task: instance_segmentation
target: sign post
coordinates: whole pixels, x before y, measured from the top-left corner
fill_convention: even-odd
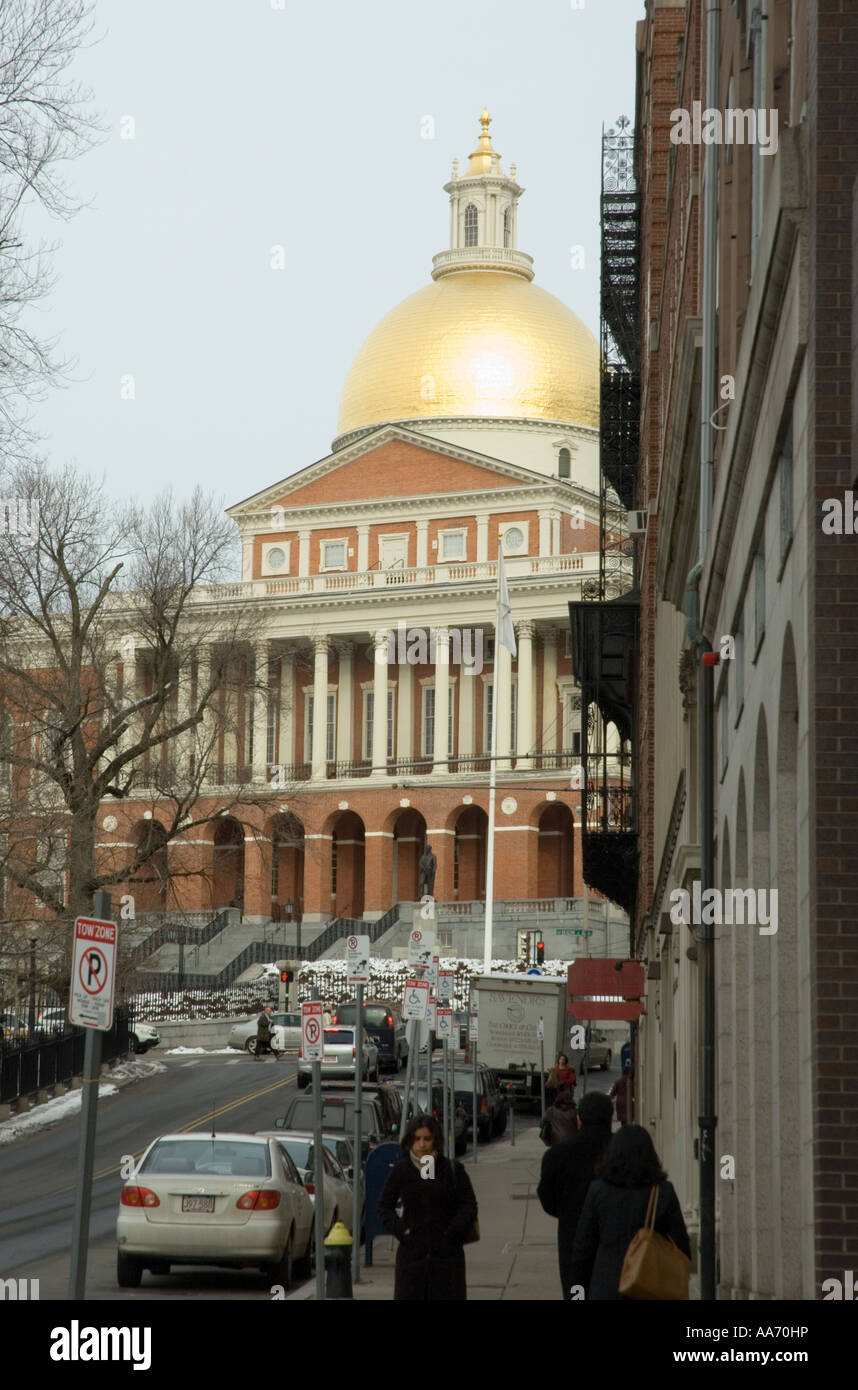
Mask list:
[[[472,1046],[473,1054],[473,1088],[472,1109],[473,1131],[473,1157],[475,1162],[477,1161],[478,1131],[477,1090],[478,1042],[478,1017],[472,1014],[469,1026],[469,1040]]]
[[[117,925],[110,921],[111,897],[106,891],[94,894],[94,918],[77,918],[75,925],[69,1016],[71,1021],[86,1027],[81,1118],[78,1153],[77,1186],[73,1219],[69,1289],[69,1299],[83,1301],[85,1294],[99,1078],[102,1048],[101,1033],[113,1026],[113,1004],[117,930]]]
[[[404,993],[403,1016],[407,1023],[412,1029],[406,1072],[406,1082],[403,1109],[404,1123],[409,1119],[409,1104],[412,1086],[416,1076],[416,1083],[419,1087],[419,1053],[421,1030],[419,1025],[426,1016],[430,984],[426,981],[413,977],[406,980]]]
[[[545,1078],[544,1055],[544,1020],[540,1017],[537,1027],[537,1034],[540,1046],[540,1101],[541,1123],[545,1119]]]
[[[321,1062],[324,1051],[324,1028],[322,1003],[318,998],[319,990],[313,988],[313,1001],[301,1003],[302,1027],[302,1048],[304,1059],[311,1061],[312,1077],[314,1151],[314,1231],[316,1258],[316,1300],[325,1300],[325,1280],[324,1165],[322,1149],[322,1127]]]
[[[449,1040],[452,1030],[452,1010],[439,1004],[436,1011],[437,1029],[437,1035],[442,1042],[443,1052],[442,1071],[443,1089],[442,1094],[444,1143],[445,1155],[448,1159],[453,1157],[450,1129],[449,1082]]]
[[[352,1223],[351,1275],[353,1284],[359,1282],[360,1246],[360,1197],[362,1166],[361,1161],[362,1083],[362,1072],[363,1050],[362,1046],[363,1028],[363,982],[356,983],[356,1020],[354,1133],[353,1196]]]

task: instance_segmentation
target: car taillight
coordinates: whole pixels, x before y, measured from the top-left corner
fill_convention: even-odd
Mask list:
[[[303,1048],[299,1046],[299,1060],[303,1058]]]
[[[310,1195],[315,1195],[315,1184],[311,1181],[306,1181],[304,1185],[306,1192]]]
[[[354,1047],[353,1046],[352,1053],[353,1058],[357,1057],[356,1056],[356,1048]]]
[[[338,1015],[336,1014],[335,1013],[332,1019],[332,1024],[337,1024],[338,1022]]]
[[[388,1015],[386,1018],[386,1026],[393,1026],[394,1021],[392,1016]]]
[[[123,1188],[121,1195],[121,1205],[152,1208],[160,1205],[159,1199],[155,1193],[148,1188],[136,1186],[128,1186]]]
[[[280,1205],[280,1194],[277,1190],[263,1189],[247,1191],[237,1200],[236,1205],[241,1210],[272,1210]]]
[[[487,1100],[484,1096],[481,1101],[480,1108],[481,1112],[484,1113],[487,1111]]]

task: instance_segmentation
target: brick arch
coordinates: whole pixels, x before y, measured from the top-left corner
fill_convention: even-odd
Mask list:
[[[393,840],[392,883],[392,901],[419,901],[419,860],[427,840],[427,825],[424,815],[414,807],[400,808],[385,824],[385,830],[389,822]]]
[[[453,869],[453,893],[455,898],[461,901],[479,901],[485,898],[488,815],[480,805],[461,806],[454,822]]]
[[[572,897],[574,893],[574,820],[571,809],[563,802],[552,802],[544,806],[538,820],[537,893],[540,898],[563,898]]]
[[[136,913],[161,912],[166,911],[169,880],[168,851],[168,840],[165,828],[159,821],[142,819],[132,827],[132,839],[137,852],[155,845],[155,851],[129,881],[129,889],[134,897]]]
[[[268,819],[264,827],[265,845],[265,867],[269,883],[272,920],[279,921],[304,915],[304,871],[305,833],[302,821],[291,812],[282,812]],[[291,915],[288,907],[291,902]]]
[[[212,859],[213,863],[212,884],[213,906],[218,909],[231,905],[243,905],[245,860],[244,829],[235,818],[228,816],[217,819],[212,844]]]
[[[365,827],[363,819],[354,810],[338,811],[332,819],[331,832],[330,915],[354,918],[361,918],[364,912],[365,890]]]

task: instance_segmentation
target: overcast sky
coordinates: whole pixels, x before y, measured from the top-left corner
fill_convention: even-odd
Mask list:
[[[79,56],[75,74],[92,87],[109,131],[104,144],[67,168],[67,180],[89,207],[58,229],[57,283],[38,321],[78,361],[72,386],[54,393],[36,415],[51,459],[105,474],[110,492],[147,499],[170,482],[185,494],[199,481],[230,505],[329,453],[345,374],[364,338],[391,306],[429,282],[432,255],[448,246],[449,204],[443,189],[455,155],[463,163],[477,140],[481,107],[491,110],[493,144],[526,190],[520,205],[518,244],[535,258],[536,283],[566,301],[598,335],[600,128],[634,112],[635,21],[644,15],[640,0],[541,0],[529,7],[515,0],[159,0],[97,0],[97,42]],[[585,268],[572,269],[570,247],[585,247]],[[272,247],[285,247],[285,269],[271,269]],[[123,378],[133,377],[134,400],[122,398]]]

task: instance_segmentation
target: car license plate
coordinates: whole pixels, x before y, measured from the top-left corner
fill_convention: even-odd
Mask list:
[[[214,1212],[214,1196],[183,1196],[182,1201],[182,1212]]]
[[[324,1056],[324,1060],[333,1062],[340,1060],[339,1056],[336,1052],[332,1051],[325,1051]]]

